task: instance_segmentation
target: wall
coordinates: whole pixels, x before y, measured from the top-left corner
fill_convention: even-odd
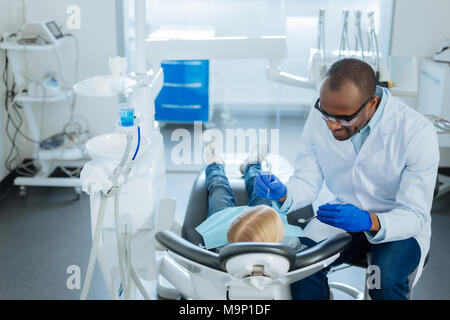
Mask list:
[[[0,0],[0,34],[8,30],[17,30],[23,23],[22,5],[21,5],[20,1],[6,0]],[[8,173],[4,165],[8,153],[10,148],[10,143],[9,143],[5,133],[5,128],[6,114],[3,102],[5,98],[5,89],[2,80],[0,83],[0,180],[4,178]],[[5,56],[4,55],[4,51],[0,51],[0,69],[2,75],[3,73]]]
[[[315,48],[317,44],[317,19],[320,7],[326,8],[325,34],[327,50],[338,49],[342,28],[342,8],[350,9],[349,32],[349,40],[352,47],[354,42],[354,12],[358,9],[362,9],[362,24],[364,29],[367,23],[367,13],[370,8],[376,11],[376,25],[379,31],[381,48],[384,53],[389,52],[389,41],[392,0],[367,0],[363,1],[353,0],[291,0],[151,0],[148,8],[149,26],[152,31],[161,27],[174,26],[187,28],[198,27],[214,27],[217,36],[254,36],[287,34],[288,57],[282,61],[283,71],[306,77],[310,52],[310,48]],[[216,60],[212,61],[212,89],[213,101],[219,109],[225,107],[235,111],[246,110],[250,113],[273,110],[275,105],[281,105],[283,111],[296,111],[304,107],[309,108],[314,102],[317,94],[315,90],[292,87],[275,83],[266,79],[267,60],[237,60]],[[128,0],[129,6],[133,8],[133,1]],[[133,25],[130,21],[126,25]],[[132,40],[132,36],[125,40]]]
[[[24,22],[24,15],[27,21],[44,20],[54,20],[65,28],[68,16],[66,12],[68,5],[78,5],[81,10],[81,30],[69,30],[77,37],[79,45],[79,67],[78,78],[83,79],[97,75],[109,73],[107,59],[117,55],[116,24],[116,2],[111,0],[41,0],[37,1],[29,0],[22,1],[16,0],[0,0],[0,32],[11,32],[20,29]],[[92,136],[113,131],[116,117],[115,99],[100,99],[79,97],[77,101],[76,116],[80,117],[79,121],[88,123]],[[43,108],[39,104],[35,104],[35,114],[40,125],[42,137],[47,137],[53,134],[60,132],[69,119],[69,109],[67,104],[48,104]],[[8,174],[4,166],[6,155],[9,151],[10,145],[6,138],[4,125],[6,120],[3,103],[4,95],[3,84],[0,84],[0,180]],[[63,62],[63,68],[69,85],[73,84],[75,80],[76,47],[74,42],[69,40],[66,45],[59,49]],[[32,52],[28,57],[28,73],[38,73],[43,70],[59,72],[54,54],[50,51],[47,56],[34,57]],[[31,155],[32,145],[23,139],[19,139],[18,143],[21,147],[21,157],[23,158]],[[4,56],[2,53],[0,63],[0,70],[4,69]],[[24,125],[24,133],[28,132]],[[33,62],[39,60],[39,65]]]
[[[435,51],[439,48],[445,38],[450,38],[450,21],[449,17],[450,7],[450,1],[446,0],[433,0],[429,1],[421,0],[395,0],[393,27],[393,32],[391,40],[391,55],[404,56],[416,56],[419,63],[425,58],[433,56]],[[416,105],[416,98],[403,98],[404,101],[414,108]]]

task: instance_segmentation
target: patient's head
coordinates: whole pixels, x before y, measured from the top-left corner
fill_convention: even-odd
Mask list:
[[[229,243],[238,242],[282,242],[284,235],[284,227],[280,217],[271,207],[264,205],[256,206],[244,212],[235,219],[229,229],[227,235],[228,241]]]

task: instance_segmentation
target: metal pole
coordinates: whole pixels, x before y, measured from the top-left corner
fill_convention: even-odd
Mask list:
[[[148,71],[146,63],[146,0],[135,0],[135,33],[136,37],[135,41],[136,45],[136,53],[135,57],[136,65],[136,71],[137,75],[144,74]],[[151,96],[150,88],[144,87],[136,90],[135,94],[136,100],[135,100],[137,112],[147,116],[145,120],[144,118],[141,127],[143,135],[148,136],[154,131],[154,102]]]
[[[135,0],[135,33],[136,39],[135,37],[136,47],[136,73],[143,74],[147,72],[146,61],[145,49],[146,37],[146,0]]]

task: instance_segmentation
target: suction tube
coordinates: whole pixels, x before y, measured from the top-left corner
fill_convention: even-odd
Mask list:
[[[134,161],[138,153],[140,147],[141,137],[140,130],[140,126],[138,126],[138,141],[136,150],[132,159]]]
[[[119,227],[119,195],[116,195],[116,199],[115,203],[116,205],[115,214],[117,247],[118,249],[119,267],[122,286],[125,298],[129,300],[131,293],[132,281],[134,282],[144,298],[145,300],[151,300],[148,294],[139,279],[131,263],[131,228],[127,233],[125,240],[120,236]],[[127,271],[126,276],[124,269],[124,262],[126,265]]]
[[[143,286],[138,277],[133,267],[131,265],[131,276],[135,283],[145,300],[151,300],[150,297]]]
[[[97,218],[97,222],[93,241],[93,245],[91,249],[90,257],[87,271],[85,280],[81,294],[80,300],[86,300],[90,287],[94,269],[97,257],[97,253],[100,241],[101,229],[103,222],[105,211],[106,209],[107,197],[101,194],[101,199],[98,217]]]
[[[123,264],[122,245],[119,234],[118,229],[119,231],[119,224],[118,220],[119,216],[119,195],[118,193],[115,197],[115,202],[114,200],[115,208],[115,218],[116,236],[117,248],[118,256],[119,270],[123,291],[126,292],[126,288],[130,285],[128,282],[125,282],[125,276]]]
[[[115,169],[110,179],[114,187],[117,187],[118,178],[122,172],[122,170],[125,166],[129,157],[131,149],[132,140],[133,138],[132,134],[127,134],[127,142],[124,154],[119,164]]]

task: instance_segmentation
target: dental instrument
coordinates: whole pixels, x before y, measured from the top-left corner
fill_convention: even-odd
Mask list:
[[[25,43],[34,43],[40,38],[44,40],[44,44],[53,44],[57,42],[57,40],[63,38],[64,36],[60,29],[55,21],[41,21],[37,22],[27,23],[24,27],[21,33],[21,37],[19,41],[21,40]]]
[[[270,184],[272,172],[272,169],[270,161],[266,160],[269,171],[269,184],[267,192],[267,198],[269,198],[270,192]]]
[[[433,58],[435,61],[439,62],[443,62],[450,63],[450,39],[446,39],[442,44],[439,49],[440,50],[437,50]]]
[[[342,30],[340,46],[339,51],[339,58],[340,60],[343,55],[348,56],[349,54],[350,46],[348,37],[348,28],[349,14],[349,10],[344,8],[343,13],[343,30]]]
[[[377,81],[380,81],[381,70],[380,65],[380,51],[378,41],[378,37],[376,32],[375,23],[375,12],[373,11],[369,11],[368,14],[368,32],[369,40],[368,44],[375,56],[375,71],[377,79]]]
[[[315,215],[307,219],[301,218],[298,219],[298,223],[306,223],[318,217],[318,216],[316,213]]]
[[[320,7],[318,20],[317,41],[317,48],[311,49],[310,58],[308,69],[308,78],[310,82],[317,83],[321,82],[326,73],[327,69],[327,63],[325,45],[325,9]]]
[[[356,10],[355,13],[355,53],[359,51],[360,49],[361,53],[361,59],[365,61],[364,47],[362,35],[361,18],[361,14],[362,16],[361,10]]]
[[[318,217],[317,213],[316,213],[311,217],[306,219],[304,218],[300,218],[297,220],[299,224],[300,223],[306,223]],[[327,204],[342,204],[345,202],[344,201],[339,201],[341,200],[337,201],[332,201]]]

